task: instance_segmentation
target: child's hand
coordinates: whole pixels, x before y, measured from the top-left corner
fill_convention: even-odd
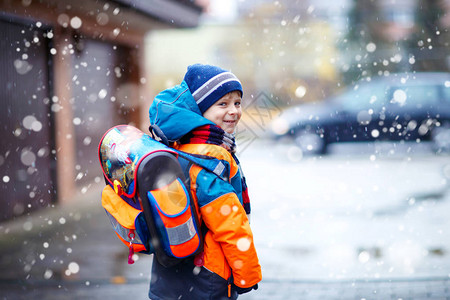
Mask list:
[[[242,288],[237,286],[233,284],[233,288],[238,294],[242,294],[252,291],[253,289],[256,290],[258,289],[258,284],[255,285],[251,287],[246,288]]]

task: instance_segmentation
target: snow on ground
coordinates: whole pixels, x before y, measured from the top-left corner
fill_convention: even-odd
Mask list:
[[[346,146],[335,148],[331,155],[320,157],[303,157],[298,149],[290,144],[272,144],[266,141],[257,141],[241,153],[240,157],[247,180],[252,204],[252,216],[251,223],[265,279],[354,279],[444,277],[450,276],[450,219],[448,215],[450,208],[450,195],[445,174],[450,174],[449,155],[435,155],[423,145],[409,145],[397,148],[388,145]]]

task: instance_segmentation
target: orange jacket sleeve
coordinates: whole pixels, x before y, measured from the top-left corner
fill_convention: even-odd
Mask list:
[[[253,236],[247,216],[243,207],[234,191],[233,187],[227,182],[219,178],[213,174],[202,170],[196,175],[197,199],[200,210],[201,217],[211,233],[212,237],[220,246],[226,260],[231,268],[235,285],[245,288],[253,286],[261,280],[261,269],[253,240]]]

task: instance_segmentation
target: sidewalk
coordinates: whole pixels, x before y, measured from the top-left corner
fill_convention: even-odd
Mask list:
[[[134,265],[127,265],[128,249],[118,241],[100,204],[100,193],[103,185],[92,186],[86,194],[77,196],[76,201],[69,205],[36,212],[29,216],[22,217],[10,222],[0,223],[0,299],[43,299],[47,300],[82,299],[121,299],[126,298],[147,299],[147,294],[151,264],[151,256],[141,255]],[[265,277],[258,291],[243,296],[239,299],[405,299],[450,299],[450,278],[436,278],[383,280],[307,281],[279,281]]]
[[[101,205],[100,195],[103,184],[92,186],[86,194],[79,194],[69,205],[41,210],[9,222],[0,223],[0,293],[0,299],[72,299],[93,299],[98,296],[107,297],[114,300],[118,294],[127,295],[129,290],[139,291],[138,299],[144,299],[147,293],[151,263],[151,257],[144,255],[140,255],[140,260],[133,265],[127,265],[128,249],[116,238],[109,221]],[[139,288],[135,287],[139,282]]]

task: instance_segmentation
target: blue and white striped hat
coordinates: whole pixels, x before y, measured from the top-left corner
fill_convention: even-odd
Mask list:
[[[190,66],[189,66],[184,78],[184,80],[187,84],[191,93],[193,96],[202,114],[212,105],[226,94],[233,91],[240,91],[242,97],[243,93],[242,85],[236,76],[230,72],[215,66],[209,65],[195,64]]]

